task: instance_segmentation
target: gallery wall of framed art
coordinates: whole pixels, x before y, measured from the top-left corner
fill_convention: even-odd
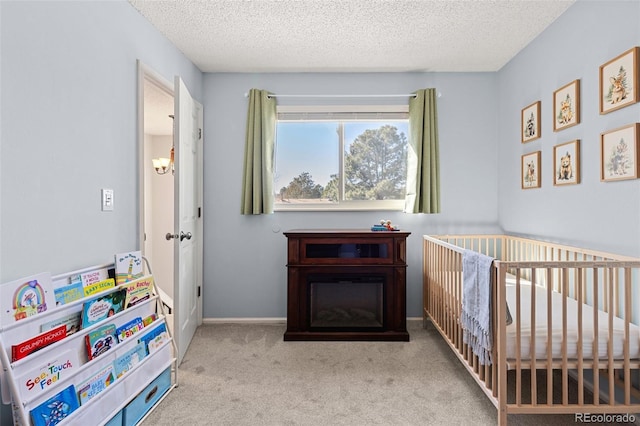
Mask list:
[[[583,96],[593,96],[593,93],[581,93],[581,79],[577,78],[553,91],[551,97],[552,112],[545,117],[542,107],[542,101],[538,100],[522,108],[520,128],[523,151],[521,155],[521,189],[542,188],[542,169],[549,174],[553,173],[553,179],[548,179],[556,187],[575,185],[581,183],[581,175],[599,173],[599,182],[610,182],[640,178],[638,170],[640,159],[639,139],[640,123],[635,122],[609,129],[602,127],[600,135],[585,135],[581,138],[555,143],[549,156],[553,163],[546,168],[543,163],[547,157],[543,154],[542,124],[548,118],[554,133],[561,135],[564,130],[579,125],[582,119],[581,100]],[[607,61],[598,68],[598,95],[599,115],[608,114],[636,103],[640,101],[640,76],[639,67],[640,47],[635,46]],[[582,139],[592,139],[599,136],[599,164],[590,163],[581,165],[580,147]],[[596,118],[586,116],[587,120]]]

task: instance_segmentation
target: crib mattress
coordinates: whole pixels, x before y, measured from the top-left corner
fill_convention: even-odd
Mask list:
[[[594,340],[594,315],[592,307],[582,303],[582,330],[583,338],[582,349],[583,359],[593,359],[593,346],[597,346],[598,359],[609,359],[608,349],[609,335],[609,314],[603,311],[598,311],[598,340]],[[520,360],[531,360],[532,344],[531,303],[531,284],[521,281],[520,298]],[[547,359],[547,289],[536,285],[535,290],[535,351],[535,359]],[[552,343],[551,350],[553,359],[563,359],[563,345],[562,308],[563,296],[556,291],[552,291],[551,303],[552,307]],[[572,298],[566,297],[567,309],[566,350],[568,359],[578,359],[578,302]],[[514,322],[507,326],[507,359],[512,360],[516,358],[516,342],[517,338],[516,329],[516,288],[514,279],[508,279],[506,286],[506,292],[507,302]],[[623,320],[614,316],[612,340],[612,346],[613,358],[617,360],[624,358],[625,325]],[[629,347],[630,359],[640,358],[640,332],[638,326],[629,323]]]

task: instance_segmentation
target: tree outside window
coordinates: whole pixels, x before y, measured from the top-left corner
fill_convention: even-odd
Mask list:
[[[404,200],[407,168],[407,121],[389,122],[372,121],[364,122],[359,121],[351,122],[340,122],[322,123],[321,129],[331,125],[335,132],[331,138],[325,131],[324,139],[315,141],[311,133],[315,128],[320,134],[318,123],[311,122],[279,123],[276,156],[276,176],[280,178],[279,169],[287,170],[291,177],[286,179],[286,186],[278,185],[277,179],[275,188],[280,187],[275,203],[300,204],[308,203],[325,204],[348,203],[354,201],[370,202],[374,203],[386,200]],[[309,131],[300,131],[296,142],[291,136],[293,132],[281,131],[281,126],[293,125]],[[320,164],[327,155],[327,151],[336,153],[329,157],[327,166],[323,168]],[[281,140],[281,135],[288,135],[292,140]],[[290,154],[299,149],[299,156]],[[315,169],[316,177],[310,170]]]

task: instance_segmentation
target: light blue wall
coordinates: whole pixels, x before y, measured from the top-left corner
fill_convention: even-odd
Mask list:
[[[407,308],[409,316],[420,316],[422,303],[422,248],[421,235],[428,233],[497,232],[497,134],[497,82],[495,73],[317,74],[205,74],[204,83],[206,148],[204,161],[205,197],[204,215],[205,237],[205,260],[204,317],[217,318],[240,317],[286,317],[286,239],[281,232],[289,229],[319,227],[338,228],[366,228],[384,217],[411,233],[408,242],[408,284]],[[252,87],[282,94],[401,94],[427,87],[435,87],[441,94],[438,103],[442,189],[442,213],[438,215],[411,215],[398,212],[335,212],[313,213],[277,212],[271,215],[253,216],[240,216],[240,198],[247,101],[244,96]]]
[[[54,274],[111,261],[114,253],[134,249],[138,244],[137,74],[136,62],[137,58],[172,82],[174,75],[181,75],[194,97],[201,100],[203,74],[125,1],[80,1],[68,2],[0,1],[0,90],[1,96],[0,119],[0,283],[42,271],[49,271]],[[106,214],[100,211],[100,188],[115,189],[115,210]],[[10,412],[5,406],[0,412],[0,425],[11,424]]]
[[[619,1],[613,2],[580,0],[539,36],[498,73],[499,89],[498,115],[499,127],[499,221],[505,231],[541,237],[550,240],[633,256],[640,256],[640,180],[600,182],[600,136],[602,132],[640,121],[640,103],[603,115],[599,115],[599,67],[634,46],[640,46],[640,1]],[[580,79],[581,91],[580,95],[581,123],[558,132],[553,131],[553,92],[576,79]],[[581,184],[555,187],[553,183],[553,146],[580,138]],[[538,100],[542,103],[542,138],[525,144],[520,144],[520,113],[523,108]],[[521,190],[519,178],[521,154],[542,150],[542,185],[540,189]]]
[[[57,273],[111,261],[114,253],[134,249],[138,242],[137,58],[171,81],[176,74],[181,75],[195,97],[201,99],[202,73],[125,1],[23,2],[1,1],[1,115],[1,246],[0,283],[42,271]],[[115,191],[113,212],[102,212],[100,208],[100,188],[111,188]]]

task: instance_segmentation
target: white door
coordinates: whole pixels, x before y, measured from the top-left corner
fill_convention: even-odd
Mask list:
[[[202,152],[202,126],[203,116],[202,105],[192,98],[182,80],[176,76],[174,93],[175,105],[175,130],[174,134],[175,154],[175,233],[179,235],[174,241],[175,256],[174,281],[174,335],[178,349],[177,359],[180,364],[198,326],[201,322],[201,277],[200,268],[202,257],[202,220],[201,216],[202,180],[201,164]]]

